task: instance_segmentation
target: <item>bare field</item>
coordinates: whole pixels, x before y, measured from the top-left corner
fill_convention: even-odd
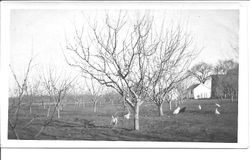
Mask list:
[[[39,105],[34,105],[32,108],[32,114],[29,114],[28,108],[21,109],[19,120],[17,126],[17,131],[21,139],[32,140],[32,139],[55,140],[94,140],[117,141],[165,141],[174,142],[178,141],[183,142],[224,142],[237,143],[237,125],[238,103],[227,100],[220,101],[216,100],[186,100],[180,107],[187,107],[186,112],[176,115],[171,114],[175,108],[174,106],[170,112],[168,104],[163,105],[164,116],[158,118],[158,113],[157,108],[153,105],[142,105],[140,108],[140,131],[133,131],[133,118],[129,120],[123,120],[119,121],[118,126],[114,128],[110,126],[111,115],[121,107],[109,105],[98,106],[96,114],[93,112],[93,108],[90,106],[80,106],[76,107],[72,105],[65,106],[61,112],[61,117],[59,120],[55,112],[55,114],[52,122],[48,125],[43,133],[37,138],[34,137],[41,127],[44,121],[46,120],[47,108],[45,109]],[[215,115],[215,103],[219,103],[223,106],[218,109],[221,115]],[[8,135],[8,139],[14,139],[15,137],[9,126]],[[35,114],[37,117],[30,125],[25,126]],[[13,116],[13,112],[9,111],[9,116]],[[197,109],[200,103],[202,110]],[[90,121],[92,125],[85,125]]]

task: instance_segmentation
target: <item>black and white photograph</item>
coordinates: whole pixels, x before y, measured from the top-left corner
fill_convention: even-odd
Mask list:
[[[100,142],[132,142],[125,147],[133,147],[136,142],[151,142],[165,147],[165,143],[186,142],[193,144],[221,145],[226,148],[228,144],[238,144],[242,142],[241,137],[240,127],[247,127],[242,122],[241,116],[246,118],[245,112],[248,107],[244,100],[245,95],[244,84],[247,80],[241,80],[240,75],[247,71],[246,65],[245,40],[242,34],[242,9],[238,4],[222,5],[214,5],[208,4],[208,8],[198,7],[189,3],[184,7],[170,3],[137,2],[126,5],[122,3],[109,4],[100,2],[92,3],[79,2],[70,4],[70,8],[57,5],[40,5],[34,3],[34,7],[22,5],[8,10],[7,41],[6,53],[1,52],[8,59],[3,63],[6,76],[6,106],[0,106],[5,113],[4,127],[7,133],[1,133],[6,142],[13,142],[17,145],[30,140],[36,140],[33,144],[43,142],[88,142],[92,144]]]

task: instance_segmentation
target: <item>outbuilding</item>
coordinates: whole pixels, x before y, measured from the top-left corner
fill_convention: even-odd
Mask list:
[[[198,86],[193,89],[193,93],[194,99],[198,99],[211,98],[211,88],[210,88],[205,85],[201,83],[201,84],[198,85]]]

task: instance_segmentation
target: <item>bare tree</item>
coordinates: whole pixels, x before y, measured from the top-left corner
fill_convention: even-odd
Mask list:
[[[176,87],[176,91],[178,94],[178,99],[182,104],[183,102],[186,97],[187,90],[190,85],[189,84],[191,80],[192,77],[189,77],[183,81],[179,83],[178,84]]]
[[[199,83],[203,83],[203,84],[208,80],[212,73],[213,69],[212,65],[208,64],[204,62],[202,62],[198,64],[194,66],[193,66],[189,72],[191,76],[192,76],[197,79]]]
[[[119,17],[111,19],[107,13],[103,27],[98,27],[96,23],[92,26],[90,25],[91,32],[85,32],[83,27],[79,30],[75,29],[75,36],[73,42],[67,42],[66,48],[68,51],[66,56],[64,53],[67,63],[71,66],[80,68],[83,73],[93,78],[101,84],[114,89],[124,98],[126,102],[134,111],[134,129],[139,131],[139,108],[143,103],[152,84],[152,80],[151,76],[153,75],[154,71],[150,68],[153,56],[159,50],[161,50],[161,46],[166,45],[165,49],[167,49],[167,43],[171,44],[175,42],[170,40],[167,42],[158,33],[157,34],[153,28],[154,21],[153,17],[146,14],[139,16],[134,20],[129,21],[128,16],[121,11],[116,15]],[[172,49],[184,50],[185,48],[173,48]],[[170,48],[169,51],[173,51]]]
[[[79,99],[78,99],[82,108],[83,109],[86,105],[86,103],[84,97],[86,90],[85,86],[82,84],[78,84],[79,92],[78,90],[79,97],[80,95]]]
[[[114,100],[117,98],[115,97],[116,93],[112,90],[107,92],[103,95],[103,96],[105,103],[108,103],[112,105],[114,104]]]
[[[73,101],[75,109],[76,111],[77,109],[80,105],[80,99],[79,98],[80,94],[79,90],[80,86],[76,81],[72,86],[71,88],[72,94],[71,92],[72,95],[71,96],[73,97]]]
[[[38,96],[39,92],[40,81],[38,80],[37,79],[34,83],[30,82],[28,82],[26,92],[27,97],[29,102],[28,105],[29,109],[29,113],[32,114],[32,106],[34,102],[35,98],[35,96]]]
[[[176,89],[172,89],[171,91],[167,93],[166,100],[168,102],[169,106],[169,110],[172,110],[172,103],[173,101],[177,101],[179,95],[178,94]],[[177,104],[176,102],[175,104]]]
[[[16,130],[17,123],[19,119],[19,114],[22,104],[24,100],[24,95],[26,91],[27,93],[27,84],[30,73],[32,66],[31,67],[33,60],[33,56],[29,61],[26,72],[22,81],[19,81],[11,65],[9,65],[13,76],[15,81],[17,85],[17,91],[16,89],[17,97],[17,107],[13,117],[14,120],[12,121],[10,117],[10,115],[8,121],[11,128],[15,135],[18,140],[19,138],[19,136]]]
[[[39,83],[38,87],[36,93],[37,91],[37,96],[39,97],[39,101],[38,102],[40,103],[40,107],[43,107],[41,108],[46,109],[46,102],[45,89],[43,88],[43,84],[41,78],[40,80],[41,77],[38,78],[40,79],[35,81],[37,82],[34,84]]]
[[[101,96],[103,92],[103,87],[97,84],[96,85],[93,78],[90,78],[89,82],[88,80],[85,80],[85,83],[88,90],[88,92],[91,96],[91,101],[93,104],[93,112],[96,113],[97,111],[97,103],[101,97]]]
[[[237,65],[235,68],[228,70],[228,72],[225,76],[222,81],[223,82],[222,84],[224,91],[225,94],[230,96],[231,98],[232,103],[234,99],[234,96],[238,96],[238,77],[239,69]]]
[[[218,64],[217,64],[213,67],[213,71],[215,75],[224,74],[224,69],[222,68],[221,61],[219,61]]]
[[[43,74],[43,76],[42,76],[44,88],[46,89],[47,93],[51,98],[52,99],[52,103],[54,107],[52,111],[52,114],[48,116],[38,133],[34,136],[37,137],[43,132],[47,125],[49,125],[52,121],[54,117],[55,112],[57,111],[57,118],[61,118],[60,117],[61,104],[66,95],[69,91],[71,88],[74,79],[69,78],[65,77],[60,73],[57,72],[53,69],[49,68],[49,70],[47,74]],[[51,106],[51,104],[48,109],[48,113],[50,112]]]
[[[163,110],[162,106],[166,99],[170,104],[171,102],[173,98],[174,90],[176,86],[177,82],[174,81],[175,80],[171,80],[172,82],[169,84],[168,82],[164,82],[164,80],[162,80],[158,82],[156,86],[155,84],[152,90],[153,90],[149,96],[154,103],[155,103],[158,108],[159,114],[159,116],[163,116]],[[180,81],[183,79],[178,80]],[[172,90],[173,92],[171,92]]]
[[[218,61],[218,62],[214,68],[215,75],[216,74],[227,74],[228,71],[233,69],[237,67],[238,65],[239,64],[232,59],[228,59],[230,60],[226,60],[222,61],[223,60]]]
[[[150,69],[152,74],[150,76],[152,84],[150,91],[149,96],[153,102],[158,106],[159,116],[163,115],[162,105],[165,101],[167,97],[171,99],[170,92],[175,89],[178,84],[190,76],[187,73],[189,67],[191,62],[200,51],[196,49],[196,48],[193,44],[193,39],[188,33],[183,31],[179,25],[176,29],[171,29],[161,32],[160,35],[161,40],[158,45],[156,52],[157,54],[154,55],[150,65]]]

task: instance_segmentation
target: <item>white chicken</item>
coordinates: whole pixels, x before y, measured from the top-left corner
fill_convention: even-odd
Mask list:
[[[220,115],[220,113],[216,107],[215,113],[216,115]]]
[[[180,107],[178,107],[174,110],[173,114],[176,115],[180,112]]]
[[[221,107],[220,104],[216,103],[214,104],[218,107]]]
[[[199,110],[201,110],[201,105],[198,106]]]

